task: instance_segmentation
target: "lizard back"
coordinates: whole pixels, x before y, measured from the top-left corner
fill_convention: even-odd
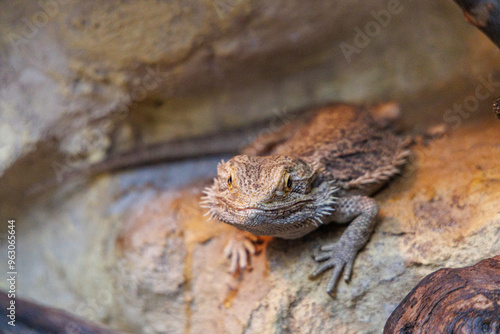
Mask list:
[[[343,189],[375,189],[398,172],[409,154],[408,142],[396,135],[394,128],[383,119],[376,117],[377,108],[347,105],[342,104],[323,107],[304,120],[302,124],[296,127],[288,140],[275,146],[270,153],[282,155],[297,156],[315,165],[321,172],[322,177],[333,181]]]

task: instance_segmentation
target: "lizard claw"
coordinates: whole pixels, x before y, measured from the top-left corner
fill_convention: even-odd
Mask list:
[[[231,259],[231,263],[229,268],[229,272],[233,274],[239,269],[243,270],[249,267],[249,261],[250,257],[256,253],[256,248],[254,244],[255,240],[245,235],[237,235],[232,237],[224,249],[224,253],[225,257]]]
[[[343,247],[340,243],[334,243],[320,248],[320,253],[314,257],[314,261],[321,262],[311,275],[311,278],[315,278],[326,271],[333,268],[332,274],[327,285],[327,293],[331,295],[343,269],[344,273],[343,278],[345,282],[348,282],[351,276],[354,262],[357,252],[357,250],[355,250]]]

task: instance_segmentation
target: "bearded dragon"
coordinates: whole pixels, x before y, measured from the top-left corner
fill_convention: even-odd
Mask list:
[[[326,288],[331,295],[342,272],[344,280],[348,282],[352,273],[354,261],[359,251],[367,242],[374,228],[379,209],[376,201],[369,197],[400,171],[410,153],[409,141],[398,136],[395,130],[395,122],[399,116],[399,107],[393,103],[368,106],[341,104],[327,105],[285,124],[273,132],[259,137],[239,155],[219,164],[213,184],[205,189],[201,204],[212,218],[257,236],[271,236],[287,239],[300,238],[328,222],[350,223],[338,241],[321,247],[319,254],[313,258],[320,263],[310,276],[315,277],[328,270],[334,268]],[[236,270],[237,264],[243,270],[247,265],[247,252],[254,253],[254,248],[248,240],[240,239],[229,243],[225,253],[233,257],[232,271]]]

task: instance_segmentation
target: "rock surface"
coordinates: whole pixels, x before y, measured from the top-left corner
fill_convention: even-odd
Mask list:
[[[277,0],[217,0],[200,3],[196,1],[146,1],[136,2],[108,1],[45,0],[6,2],[0,15],[0,131],[3,135],[0,144],[0,197],[4,202],[16,194],[16,200],[22,199],[21,190],[64,169],[76,169],[87,163],[102,160],[108,152],[131,147],[139,143],[150,143],[195,135],[232,127],[272,116],[281,117],[285,111],[325,101],[340,100],[364,102],[395,99],[403,103],[409,121],[419,126],[426,122],[416,114],[424,113],[427,119],[442,120],[443,115],[422,107],[420,95],[440,87],[453,87],[454,93],[439,94],[436,99],[444,110],[463,99],[456,94],[466,94],[477,86],[479,77],[499,72],[498,51],[487,38],[466,23],[459,8],[448,0],[425,2],[400,1],[396,8],[381,0],[317,1],[309,2]],[[345,52],[347,43],[355,52]],[[377,24],[384,12],[383,26]]]
[[[415,160],[404,174],[378,196],[382,208],[380,221],[370,242],[357,258],[351,284],[340,283],[336,296],[332,299],[325,293],[327,276],[314,282],[307,278],[314,267],[311,257],[320,245],[340,237],[343,227],[327,226],[301,240],[287,241],[275,239],[262,244],[262,253],[253,260],[253,271],[234,277],[227,273],[228,261],[221,255],[231,228],[205,219],[202,210],[197,207],[200,195],[198,187],[189,188],[180,195],[162,194],[131,210],[117,243],[121,273],[118,281],[127,286],[132,283],[136,289],[125,288],[118,294],[124,298],[124,313],[137,324],[158,311],[157,319],[151,319],[142,330],[153,333],[160,327],[169,332],[193,332],[236,333],[306,332],[373,333],[380,332],[388,316],[404,295],[423,275],[439,267],[460,267],[500,253],[500,215],[497,208],[500,191],[500,166],[489,157],[500,154],[498,124],[477,123],[463,128],[431,143],[415,147]],[[156,305],[154,312],[143,305]],[[450,167],[449,160],[462,162]]]
[[[61,307],[68,308],[87,319],[109,323],[118,328],[145,333],[193,333],[206,332],[235,333],[300,332],[379,333],[393,310],[422,277],[441,267],[463,267],[500,253],[500,215],[498,208],[500,167],[492,157],[500,154],[498,124],[487,119],[463,126],[440,139],[415,146],[415,159],[402,176],[395,180],[376,197],[381,206],[380,220],[370,241],[357,258],[351,284],[340,283],[334,299],[325,293],[327,275],[313,282],[307,278],[315,265],[311,257],[320,245],[340,237],[344,226],[326,226],[300,240],[267,240],[259,246],[260,252],[252,261],[253,270],[234,277],[227,273],[229,262],[221,255],[227,239],[234,232],[230,226],[206,220],[198,203],[203,182],[179,189],[171,189],[185,172],[202,178],[215,171],[216,158],[199,164],[181,163],[124,173],[112,178],[99,178],[89,187],[69,185],[50,198],[42,199],[24,215],[18,217],[19,277],[20,294]]]
[[[339,46],[342,41],[353,44],[357,31],[376,19],[370,11],[388,9],[383,1],[299,1],[173,2],[84,2],[54,0],[60,5],[56,15],[28,37],[28,25],[39,17],[41,2],[8,2],[0,13],[0,62],[0,102],[0,220],[16,219],[18,250],[18,295],[67,310],[92,321],[102,322],[123,330],[146,333],[198,333],[202,332],[289,333],[301,332],[380,333],[388,316],[422,277],[442,267],[464,267],[500,253],[500,211],[499,125],[491,110],[491,100],[500,93],[498,51],[487,38],[463,21],[462,13],[451,1],[401,2],[403,10],[347,62]],[[405,124],[415,132],[443,120],[451,131],[441,139],[416,145],[414,159],[403,174],[376,197],[381,206],[380,220],[372,238],[356,259],[352,283],[341,283],[333,300],[325,292],[327,275],[313,282],[307,278],[314,266],[311,256],[320,245],[340,237],[344,226],[327,226],[299,241],[265,240],[252,263],[253,270],[236,277],[226,273],[228,262],[220,255],[232,228],[206,220],[198,204],[200,189],[215,173],[218,158],[175,163],[97,178],[84,184],[69,184],[37,198],[24,197],[24,188],[54,173],[56,168],[79,168],[83,162],[100,160],[109,151],[206,132],[273,116],[279,121],[286,118],[284,111],[328,100],[359,101],[396,100],[401,103]],[[24,38],[16,48],[11,32]],[[5,261],[0,261],[0,271],[7,272]],[[5,255],[6,245],[2,241],[0,252]],[[148,75],[159,79],[155,86]]]

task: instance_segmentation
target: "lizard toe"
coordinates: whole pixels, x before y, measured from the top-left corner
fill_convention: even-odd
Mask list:
[[[312,277],[310,278],[315,278],[317,277],[324,272],[336,266],[337,266],[337,262],[335,260],[331,259],[329,260],[324,262],[319,265],[313,272],[310,276]]]
[[[353,258],[345,264],[344,272],[344,276],[343,278],[346,283],[349,282],[352,275],[353,268],[354,262],[354,258]]]
[[[237,250],[235,249],[233,249],[230,254],[231,262],[228,270],[229,272],[229,273],[233,274],[237,271],[238,267],[238,261]]]
[[[225,257],[230,259],[229,273],[233,274],[240,270],[244,270],[250,267],[250,259],[252,255],[256,254],[256,248],[254,244],[252,239],[248,238],[244,235],[236,235],[231,238],[223,250]]]
[[[330,243],[332,244],[325,245],[320,247],[320,251],[325,252],[331,251],[335,249],[337,245],[336,243]]]
[[[314,256],[313,257],[315,261],[320,262],[324,261],[330,258],[331,257],[331,253],[329,252],[323,252],[319,254]]]
[[[340,265],[336,265],[328,282],[327,287],[327,293],[332,296],[336,284],[338,280],[344,265],[342,264]]]

